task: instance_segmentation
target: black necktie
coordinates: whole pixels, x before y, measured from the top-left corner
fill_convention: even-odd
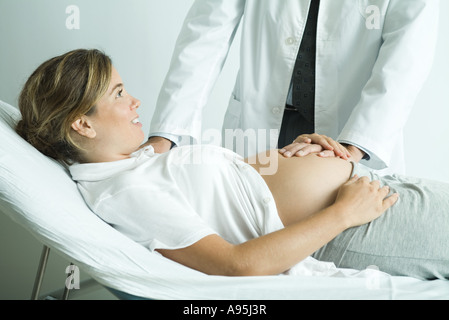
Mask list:
[[[315,91],[316,48],[317,30],[317,25],[320,0],[312,0],[304,33],[294,69],[293,81],[292,104],[305,119],[305,120],[314,126]]]

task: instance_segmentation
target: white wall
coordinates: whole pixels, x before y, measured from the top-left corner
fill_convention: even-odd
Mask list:
[[[435,61],[431,74],[420,95],[407,125],[405,135],[405,144],[407,172],[410,175],[449,182],[449,86],[449,1],[445,0],[441,0],[440,17],[440,32]]]
[[[134,0],[130,1],[116,0],[0,0],[0,38],[2,42],[0,49],[0,99],[15,105],[21,87],[29,75],[40,63],[49,58],[75,48],[100,48],[111,56],[129,91],[143,102],[139,111],[147,132],[158,93],[169,64],[173,46],[185,15],[193,0]],[[449,1],[442,0],[440,38],[435,64],[431,75],[417,102],[406,129],[406,150],[408,173],[412,175],[449,181],[449,127],[447,123],[449,119],[449,43],[447,36],[449,32]],[[29,299],[41,248],[40,244],[19,226],[0,213],[0,299]],[[227,63],[204,113],[204,128],[220,128],[222,119],[238,68],[238,36]],[[45,293],[62,287],[65,277],[64,271],[69,262],[52,255],[43,289]],[[73,4],[78,6],[80,13],[80,29],[70,30],[66,28],[66,8]],[[100,291],[96,298],[111,298],[107,292]]]
[[[161,84],[167,70],[174,44],[184,18],[194,0],[134,0],[130,1],[114,0],[0,0],[0,38],[2,42],[0,46],[0,99],[15,106],[21,88],[32,71],[45,60],[75,48],[100,48],[111,56],[127,87],[131,93],[142,101],[141,115],[147,130]],[[29,299],[42,246],[25,231],[4,215],[0,213],[0,299]],[[54,255],[50,255],[49,270],[44,283],[43,292],[49,292],[62,288],[66,277],[64,271],[69,262]],[[66,21],[70,14],[66,14],[66,7],[74,4],[80,9],[80,29],[69,30],[66,26]],[[99,297],[111,297],[103,289]]]

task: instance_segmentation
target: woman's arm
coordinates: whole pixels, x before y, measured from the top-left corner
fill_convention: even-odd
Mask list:
[[[189,247],[177,250],[158,250],[161,254],[170,259],[189,267],[210,275],[241,276],[276,275],[286,271],[326,244],[346,229],[367,223],[379,217],[398,200],[397,194],[387,198],[389,187],[379,188],[379,181],[370,182],[368,178],[359,179],[355,177],[342,186],[335,204],[301,221],[281,230],[249,241],[239,245],[233,245],[216,235],[206,237]]]

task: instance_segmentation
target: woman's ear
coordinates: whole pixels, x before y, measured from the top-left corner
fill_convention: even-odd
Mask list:
[[[84,137],[92,139],[96,137],[96,132],[93,127],[91,122],[87,117],[83,115],[72,123],[71,128],[75,131],[80,135]]]

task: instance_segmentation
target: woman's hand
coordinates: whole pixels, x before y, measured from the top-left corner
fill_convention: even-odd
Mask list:
[[[295,139],[292,144],[285,147],[279,151],[285,157],[290,158],[288,157],[296,156],[300,157],[308,155],[312,153],[316,153],[322,157],[339,157],[348,161],[351,157],[351,153],[342,145],[331,138],[323,135],[315,134],[304,134]]]
[[[398,193],[388,196],[390,189],[388,186],[380,187],[380,181],[372,181],[372,183],[368,177],[359,178],[358,176],[354,176],[340,188],[335,204],[341,213],[347,227],[348,228],[359,226],[370,222],[380,217],[385,211],[396,203],[399,197]]]

